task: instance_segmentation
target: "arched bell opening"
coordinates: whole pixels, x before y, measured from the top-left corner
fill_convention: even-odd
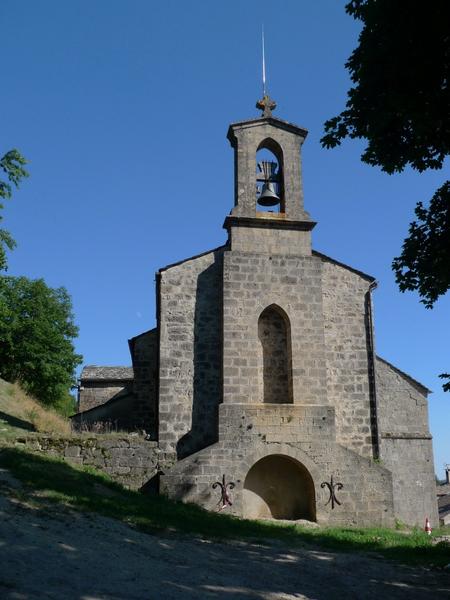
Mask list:
[[[285,211],[283,172],[283,153],[280,145],[269,137],[260,143],[257,149],[256,158],[256,189],[257,211],[261,212],[284,213]]]
[[[244,482],[243,499],[243,517],[252,519],[267,518],[294,520],[302,519],[316,521],[316,507],[314,483],[309,471],[300,462],[285,455],[270,455],[261,459],[250,468]]]
[[[271,305],[262,312],[258,321],[258,336],[261,344],[262,352],[263,402],[275,404],[288,404],[293,403],[292,364],[291,333],[290,323],[287,315],[278,305]]]

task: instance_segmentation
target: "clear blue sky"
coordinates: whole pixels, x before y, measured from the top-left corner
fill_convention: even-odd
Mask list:
[[[437,374],[450,369],[449,296],[439,300],[432,311],[424,309],[415,295],[398,293],[390,266],[393,257],[398,254],[417,200],[427,200],[444,180],[444,172],[415,173],[409,170],[392,177],[359,162],[362,144],[354,140],[331,152],[319,145],[324,121],[342,110],[349,81],[344,63],[357,41],[359,25],[344,13],[345,1],[251,0],[204,1],[96,0],[3,0],[0,4],[2,73],[0,153],[17,146],[29,160],[30,177],[6,207],[4,224],[15,236],[19,246],[10,257],[10,274],[44,278],[52,286],[65,286],[72,295],[76,320],[81,330],[76,349],[84,355],[85,364],[130,364],[127,339],[155,325],[154,273],[162,266],[222,244],[226,240],[222,224],[233,203],[233,155],[225,136],[229,123],[258,115],[253,103],[261,96],[261,23],[265,22],[268,86],[279,105],[275,115],[305,127],[310,131],[304,147],[305,206],[318,223],[313,236],[314,248],[376,277],[380,285],[374,296],[377,352],[431,388],[430,413],[437,472],[441,475],[444,461],[450,462],[450,394],[443,394]]]

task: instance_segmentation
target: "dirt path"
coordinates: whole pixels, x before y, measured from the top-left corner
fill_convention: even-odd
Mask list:
[[[49,511],[37,510],[5,494],[0,497],[0,598],[7,600],[88,600],[219,599],[311,600],[350,599],[450,599],[450,574],[396,566],[386,561],[361,555],[335,553],[313,550],[290,549],[281,544],[215,543],[185,536],[156,536],[140,533],[118,522],[94,515],[74,513],[52,507]]]

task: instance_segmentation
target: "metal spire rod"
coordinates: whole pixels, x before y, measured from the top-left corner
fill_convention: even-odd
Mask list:
[[[263,90],[263,96],[267,95],[266,94],[266,77],[265,56],[265,48],[264,29],[264,25],[262,25],[262,70]]]
[[[276,107],[276,103],[268,96],[266,88],[266,73],[265,50],[264,25],[262,25],[262,76],[263,98],[256,103],[257,108],[263,111],[263,117],[267,118],[272,116],[272,112]]]

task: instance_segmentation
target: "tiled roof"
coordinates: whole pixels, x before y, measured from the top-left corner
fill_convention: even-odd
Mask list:
[[[93,380],[104,380],[108,381],[123,380],[132,380],[134,376],[133,369],[132,367],[122,366],[104,366],[88,365],[83,368],[80,378],[82,381]]]

